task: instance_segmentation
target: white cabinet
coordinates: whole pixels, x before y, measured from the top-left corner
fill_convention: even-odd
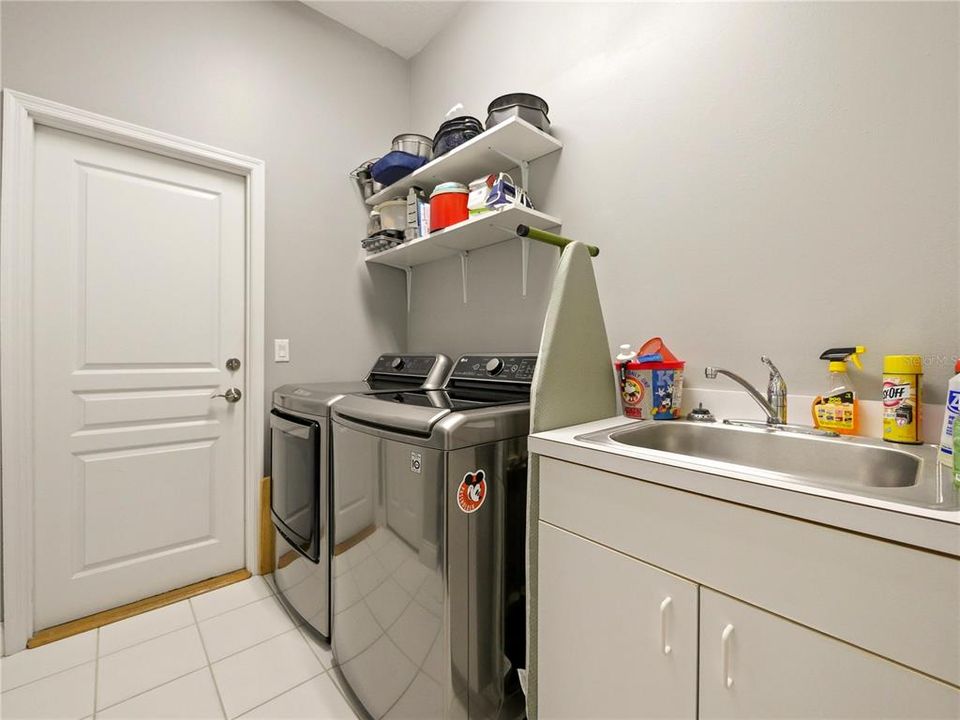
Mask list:
[[[545,523],[539,523],[539,567],[538,656],[539,718],[546,720],[561,718],[695,718],[697,701],[698,586],[622,554]]]
[[[945,718],[960,719],[960,559],[759,510],[543,456],[540,462],[537,653],[537,695],[540,720],[559,718],[820,718]]]
[[[766,720],[774,718],[960,718],[960,692],[950,686],[812,630],[702,587],[700,591],[700,718],[754,718]]]

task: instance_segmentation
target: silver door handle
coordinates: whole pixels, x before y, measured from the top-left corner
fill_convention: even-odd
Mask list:
[[[229,403],[234,403],[239,402],[242,397],[242,392],[237,388],[229,388],[223,393],[211,395],[211,399],[221,397],[225,399]]]

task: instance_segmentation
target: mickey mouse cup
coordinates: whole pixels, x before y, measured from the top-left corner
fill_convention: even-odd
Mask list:
[[[674,356],[659,338],[652,338],[642,345],[635,360],[616,363],[624,415],[631,418],[645,420],[671,420],[680,417],[683,377],[685,363]]]

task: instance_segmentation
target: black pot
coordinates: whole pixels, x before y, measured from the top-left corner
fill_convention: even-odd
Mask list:
[[[550,124],[548,116],[549,106],[541,97],[527,93],[513,93],[498,97],[489,104],[486,128],[489,129],[511,117],[519,117],[545,132],[549,132]]]
[[[439,157],[483,132],[483,126],[478,119],[470,116],[461,116],[444,122],[438,130],[434,138],[433,145],[434,158]]]

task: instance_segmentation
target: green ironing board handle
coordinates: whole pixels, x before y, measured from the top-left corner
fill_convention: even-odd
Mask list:
[[[573,241],[573,240],[550,232],[534,228],[522,224],[517,226],[516,232],[519,237],[526,237],[544,243],[552,245],[562,249]],[[598,256],[600,251],[598,247],[591,245],[585,245],[590,256],[594,257]]]

